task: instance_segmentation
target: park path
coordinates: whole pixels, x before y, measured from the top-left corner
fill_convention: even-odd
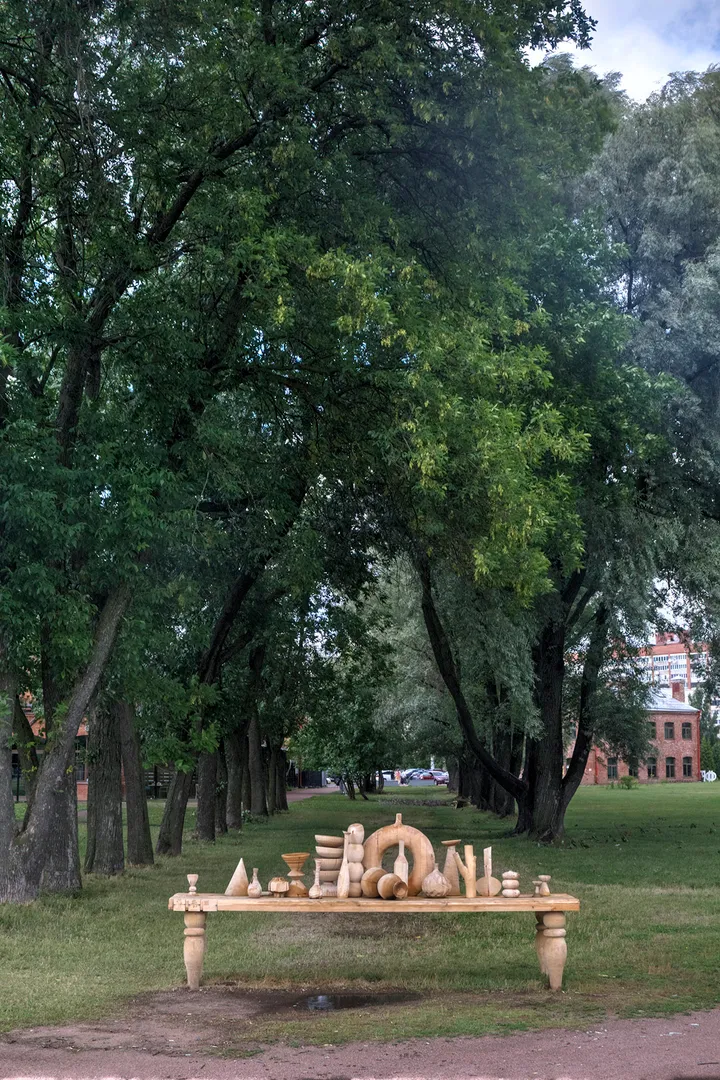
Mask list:
[[[0,1039],[0,1076],[5,1080],[210,1080],[702,1080],[720,1080],[720,1010],[658,1019],[611,1021],[581,1032],[559,1029],[504,1036],[444,1038],[387,1043],[358,1043],[337,1047],[271,1047],[245,1058],[219,1058],[185,1050],[173,1052],[156,1046],[151,1051],[127,1047],[133,1040],[124,1032],[125,1047],[119,1046],[110,1025],[94,1025],[98,1037],[92,1047],[87,1038],[75,1040],[86,1047],[74,1050],[63,1040],[51,1038],[52,1029],[16,1032]]]

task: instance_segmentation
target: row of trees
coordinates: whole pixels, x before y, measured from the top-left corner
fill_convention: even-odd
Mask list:
[[[711,323],[715,188],[698,182],[697,161],[712,158],[714,76],[680,83],[642,109],[561,57],[530,69],[526,48],[587,39],[592,27],[578,3],[310,2],[212,0],[203,6],[10,0],[0,54],[2,324],[0,342],[0,901],[80,886],[72,755],[79,722],[91,718],[88,870],[115,872],[124,865],[118,771],[122,759],[128,794],[128,858],[151,859],[141,761],[175,763],[157,850],[178,854],[193,772],[198,774],[198,835],[241,825],[240,806],[260,815],[284,807],[283,744],[291,736],[302,754],[359,779],[412,745],[455,755],[477,800],[503,812],[518,804],[518,828],[544,839],[558,836],[592,740],[604,736],[641,754],[641,695],[617,647],[658,615],[666,589],[709,612],[716,587],[716,460],[713,346],[702,326]],[[676,250],[653,241],[661,183],[664,162],[682,149],[699,220],[683,220],[686,191],[666,194]],[[15,822],[10,780],[14,740],[31,787],[24,820]],[[18,706],[27,690],[41,706],[47,738],[41,759]],[[565,776],[565,744],[573,727],[580,732]],[[632,211],[632,231],[618,239],[616,219]]]

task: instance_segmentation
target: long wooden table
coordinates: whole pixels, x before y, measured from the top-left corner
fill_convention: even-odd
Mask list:
[[[514,898],[453,896],[441,899],[431,899],[417,896],[400,900],[323,898],[315,900],[307,898],[279,898],[266,894],[259,898],[229,896],[222,894],[176,893],[168,901],[169,910],[184,913],[184,958],[189,989],[197,990],[200,986],[206,942],[206,914],[213,912],[284,912],[321,914],[424,913],[488,913],[533,912],[536,917],[535,945],[542,973],[547,974],[551,990],[561,989],[567,950],[566,944],[565,911],[579,911],[580,901],[571,895],[554,894],[544,897],[531,895]]]

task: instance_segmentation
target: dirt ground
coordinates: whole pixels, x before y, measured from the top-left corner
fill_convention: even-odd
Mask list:
[[[209,988],[196,995],[183,989],[139,997],[122,1018],[71,1026],[25,1029],[0,1037],[0,1076],[6,1080],[131,1080],[430,1080],[700,1080],[720,1080],[720,1010],[660,1019],[610,1021],[592,1030],[574,1031],[559,1029],[504,1036],[423,1040],[306,1047],[234,1045],[233,1033],[246,1032],[254,1017],[291,1015],[298,1004],[298,994],[272,992],[248,994],[221,988]]]

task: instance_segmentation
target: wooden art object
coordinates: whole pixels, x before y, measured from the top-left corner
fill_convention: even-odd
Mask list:
[[[455,896],[460,894],[459,873],[454,858],[454,852],[456,847],[462,840],[450,840],[441,842],[446,849],[446,854],[445,863],[443,869],[443,876],[447,879],[450,884],[451,888],[449,895]]]
[[[199,875],[195,874],[188,874],[187,879],[189,884],[189,888],[188,890],[190,894],[197,894],[197,883]]]
[[[380,878],[386,874],[384,867],[374,867],[364,871],[361,881],[361,894],[367,898],[378,898],[378,891],[377,884]]]
[[[342,857],[336,858],[338,859],[332,858],[318,857],[316,860],[322,870],[333,871],[331,870],[339,871],[342,864]]]
[[[343,858],[345,841],[343,836],[335,836],[323,834],[315,834],[316,852],[320,869],[320,882],[323,887],[326,885],[331,886],[335,889]],[[324,891],[322,895],[331,895]]]
[[[231,878],[225,891],[225,895],[236,896],[246,896],[248,892],[248,879],[243,858],[241,858]]]
[[[434,850],[430,841],[419,829],[402,824],[402,814],[397,814],[394,824],[382,827],[375,832],[365,841],[363,862],[366,867],[381,866],[384,852],[391,847],[398,846],[401,839],[412,856],[413,866],[408,879],[408,895],[415,896],[421,892],[423,879],[432,871],[435,864]]]
[[[408,884],[395,874],[386,873],[377,881],[377,887],[380,898],[388,900],[392,899],[403,900],[408,894]]]
[[[288,894],[291,897],[306,897],[308,894],[308,890],[303,881],[303,868],[304,864],[309,857],[309,852],[294,852],[296,853],[285,854],[281,856],[286,863],[289,869],[288,877],[290,878]]]
[[[338,899],[344,899],[348,898],[349,894],[350,881],[348,857],[349,833],[345,832],[344,852],[342,864],[336,880],[337,884],[337,893]]]
[[[350,838],[347,847],[347,859],[349,863],[354,863],[362,865],[364,856],[364,848],[362,844],[355,843],[354,844]]]
[[[315,878],[314,883],[309,889],[308,894],[311,899],[320,899],[323,895],[323,889],[319,879],[320,869],[319,864],[320,860],[315,860]]]
[[[405,855],[405,840],[399,839],[399,853],[395,860],[393,868],[393,872],[407,884],[409,877],[409,866],[408,861]]]
[[[454,852],[454,858],[457,868],[465,883],[465,896],[468,898],[475,898],[476,894],[476,859],[472,845],[464,845],[465,864],[455,850]]]
[[[477,895],[491,897],[500,894],[502,887],[502,883],[496,878],[492,876],[492,847],[484,848],[483,855],[483,860],[484,872],[483,876],[477,879],[476,886]]]
[[[248,887],[247,896],[253,898],[258,898],[262,896],[263,889],[258,877],[258,869],[253,867],[253,877]]]
[[[350,862],[348,865],[350,883],[360,883],[364,873],[364,869],[362,863],[354,862]]]
[[[350,881],[348,891],[348,896],[351,898],[360,898],[362,894],[361,882],[356,882]]]
[[[268,890],[272,896],[285,896],[289,893],[290,887],[290,883],[284,878],[280,877],[276,877],[271,879],[268,885]]]
[[[322,892],[323,897],[337,897],[337,885],[334,883],[328,883],[326,882],[321,884]]]
[[[322,869],[320,872],[320,881],[323,883],[328,883],[337,884],[339,873],[339,869],[331,870],[326,870]]]
[[[436,862],[433,871],[423,880],[422,887],[423,894],[430,898],[443,898],[449,895],[451,887],[450,883],[444,875],[440,872]]]
[[[551,891],[548,883],[552,880],[550,875],[539,875],[538,879],[541,884],[540,893],[541,896],[547,896],[551,895]]]
[[[562,978],[567,955],[566,934],[566,918],[564,912],[536,912],[537,921],[535,945],[541,972],[547,975],[551,990],[560,990],[562,986]]]
[[[502,896],[506,898],[520,897],[519,878],[518,872],[509,870],[503,872],[502,883]]]
[[[350,833],[350,838],[349,843],[362,845],[364,841],[364,826],[359,823],[354,823],[349,826],[347,831]]]

